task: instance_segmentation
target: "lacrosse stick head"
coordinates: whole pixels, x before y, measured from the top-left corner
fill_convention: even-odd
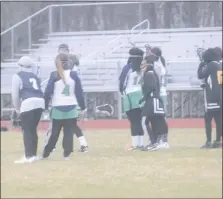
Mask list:
[[[196,52],[198,57],[199,57],[200,61],[204,60],[203,59],[203,55],[205,51],[205,49],[203,48],[197,48]]]
[[[101,118],[105,117],[105,118],[113,116],[114,112],[114,107],[112,105],[108,104],[104,104],[102,105],[96,106],[94,111],[96,116],[97,117]]]

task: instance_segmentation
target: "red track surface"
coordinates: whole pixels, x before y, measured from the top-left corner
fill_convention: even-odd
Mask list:
[[[79,125],[82,127],[84,127],[84,129],[124,129],[129,128],[129,122],[126,120],[89,120],[82,123]],[[204,120],[201,118],[197,119],[168,119],[168,122],[169,128],[204,128]],[[40,130],[46,130],[48,127],[49,126],[49,122],[40,122],[39,127]],[[1,121],[1,126],[4,126],[9,128],[10,130],[10,122],[8,121]]]

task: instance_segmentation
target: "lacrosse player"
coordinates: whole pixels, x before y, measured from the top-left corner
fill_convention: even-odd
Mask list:
[[[154,47],[151,49],[151,53],[153,53],[156,57],[154,64],[154,69],[159,78],[160,86],[160,98],[162,99],[165,111],[166,113],[168,101],[167,95],[166,84],[167,84],[166,77],[166,65],[164,57],[162,56],[162,52],[160,48],[156,47]],[[162,134],[163,136],[161,140],[161,141],[164,146],[164,148],[169,148],[168,141],[168,131],[164,134]],[[165,118],[166,124],[167,122]]]
[[[79,70],[78,68],[79,64],[79,60],[77,56],[72,54],[69,54],[67,53],[69,53],[69,48],[67,44],[61,44],[58,49],[58,52],[68,54],[68,58],[68,63],[69,65],[71,70],[76,71],[77,74],[79,74]],[[79,152],[88,152],[88,146],[85,138],[82,131],[78,125],[76,125],[76,129],[75,127],[74,132],[78,139],[80,146]],[[52,150],[54,151],[57,149],[55,148]],[[83,116],[84,118],[84,115]]]
[[[13,119],[18,119],[14,117],[20,116],[21,122],[21,126],[23,133],[23,137],[25,152],[25,156],[19,160],[14,163],[30,163],[38,160],[37,154],[38,138],[37,131],[37,127],[41,117],[42,111],[44,110],[45,104],[41,88],[39,79],[33,71],[36,66],[35,62],[29,56],[24,56],[19,59],[18,64],[21,70],[12,77],[12,100],[16,113],[17,114],[13,113],[14,116]]]
[[[68,55],[61,52],[56,58],[56,63],[57,71],[52,72],[49,80],[44,94],[46,110],[48,109],[49,101],[52,99],[51,120],[52,118],[52,131],[45,145],[43,154],[43,158],[47,158],[55,147],[56,144],[59,137],[60,132],[63,126],[64,135],[63,138],[63,147],[64,151],[63,156],[67,160],[70,155],[73,151],[73,135],[74,129],[76,129],[78,115],[77,106],[78,104],[80,108],[83,113],[85,110],[85,105],[81,83],[81,82],[76,72],[70,70]]]
[[[153,145],[148,145],[147,149],[144,150],[154,150],[164,148],[168,148],[168,146],[164,146],[160,141],[162,137],[162,135],[167,133],[168,129],[168,128],[167,124],[165,120],[165,112],[163,102],[161,99],[160,94],[160,87],[159,78],[156,73],[154,69],[155,56],[152,54],[147,56],[146,56],[142,62],[141,67],[142,72],[144,73],[143,75],[142,86],[143,96],[139,103],[145,102],[145,103],[142,108],[142,122],[143,128],[145,132],[147,131],[147,127],[151,122],[152,131],[154,135],[153,140],[151,140],[152,144]]]
[[[205,79],[203,87],[204,89],[205,112],[204,121],[205,119],[206,139],[206,143],[200,148],[218,148],[222,146],[220,142],[222,134],[222,109],[221,111],[222,103],[222,68],[222,64],[219,60],[219,55],[217,54],[215,49],[209,48],[204,52],[202,56],[203,60],[199,65],[197,73],[199,79]],[[213,144],[212,142],[211,134],[212,129],[211,124],[212,118],[214,118],[216,125],[216,139]]]
[[[131,128],[131,136],[132,146],[127,150],[132,150],[143,147],[143,137],[144,133],[142,128],[141,119],[141,110],[139,105],[139,101],[142,97],[141,84],[142,74],[141,76],[140,67],[141,61],[143,60],[143,56],[144,52],[141,49],[133,47],[135,48],[130,49],[129,53],[130,55],[127,65],[124,66],[120,75],[119,80],[119,89],[121,93],[123,96],[123,103],[124,111],[126,112]]]

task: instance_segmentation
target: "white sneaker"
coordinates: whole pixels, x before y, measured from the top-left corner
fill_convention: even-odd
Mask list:
[[[151,149],[152,150],[166,149],[169,149],[169,144],[166,142],[159,142],[161,143],[157,144],[155,148]]]
[[[34,156],[30,158],[29,157],[28,162],[31,163],[35,162],[41,159],[37,156]]]
[[[159,149],[169,149],[169,144],[166,142],[164,142],[159,145]]]
[[[29,163],[29,159],[24,156],[18,160],[14,161],[15,164],[20,164]]]
[[[67,161],[71,158],[68,157],[64,157],[64,160]]]

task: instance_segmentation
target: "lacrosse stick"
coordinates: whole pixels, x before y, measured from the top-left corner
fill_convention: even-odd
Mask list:
[[[114,107],[112,105],[108,104],[102,104],[104,105],[99,105],[95,107],[94,112],[96,114],[96,118],[98,114],[100,116],[103,115],[101,116],[111,117],[114,113]],[[109,110],[102,110],[107,108],[107,109],[111,109]]]
[[[50,122],[50,124],[48,128],[46,133],[46,137],[44,141],[44,144],[43,151],[45,147],[46,146],[49,139],[51,135],[52,131],[52,122]]]
[[[85,119],[86,113],[86,109],[82,111],[81,112],[79,115],[78,120],[80,124],[81,129],[84,131],[85,129]]]

